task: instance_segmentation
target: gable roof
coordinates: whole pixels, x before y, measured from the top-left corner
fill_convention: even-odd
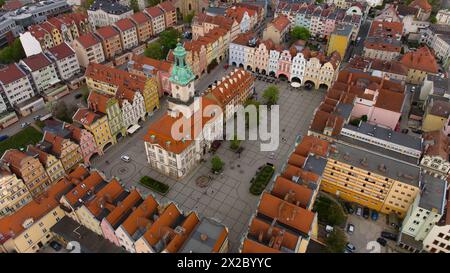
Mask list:
[[[31,70],[33,72],[48,66],[52,64],[48,58],[42,53],[38,53],[40,54],[32,55],[22,60]]]
[[[402,63],[409,68],[424,71],[431,73],[437,74],[439,68],[435,57],[426,45],[414,51],[412,51],[405,53],[401,59],[401,63]]]
[[[6,66],[2,68],[0,68],[0,82],[6,85],[19,79],[26,77],[26,75],[19,67],[16,63],[14,63]]]
[[[56,57],[57,60],[60,60],[70,56],[74,55],[75,53],[69,45],[65,42],[62,43],[47,50],[51,53],[52,53],[52,55]]]
[[[93,46],[100,43],[101,41],[92,33],[88,33],[86,34],[81,36],[77,38],[77,40],[85,49]]]

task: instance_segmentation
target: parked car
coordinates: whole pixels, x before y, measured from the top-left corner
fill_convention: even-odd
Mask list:
[[[353,234],[353,233],[355,229],[354,225],[352,224],[348,224],[347,229],[347,233],[349,234]]]
[[[121,157],[121,161],[122,159],[124,162],[128,162],[132,159],[127,155],[122,155]]]
[[[380,217],[379,216],[378,212],[377,212],[373,210],[371,213],[371,219],[374,221],[378,221],[376,220]]]
[[[396,241],[397,239],[397,235],[393,233],[385,231],[381,232],[381,237],[385,238],[386,239],[393,240],[391,241]]]
[[[333,231],[334,229],[332,226],[328,225],[327,224],[325,228],[326,232],[328,232],[329,233]]]
[[[349,214],[353,214],[354,213],[354,209],[352,204],[348,202],[345,202],[344,205],[345,208]]]
[[[386,246],[387,242],[386,239],[385,239],[381,237],[379,237],[376,241],[382,246]]]
[[[356,211],[356,215],[358,216],[362,216],[362,208],[361,207],[357,207]]]
[[[9,136],[7,135],[0,135],[0,142],[5,140],[8,139]]]
[[[346,249],[352,252],[353,252],[357,249],[356,248],[353,244],[349,243],[346,244]]]
[[[365,207],[363,209],[363,217],[366,219],[370,218],[369,217],[370,212],[369,208]]]
[[[43,116],[41,115],[35,115],[37,116],[33,117],[34,120],[38,120]]]
[[[59,243],[55,241],[51,241],[49,244],[49,246],[55,250],[56,251],[58,251],[62,249],[62,245]]]
[[[21,128],[24,128],[30,125],[30,122],[24,122],[21,124]]]

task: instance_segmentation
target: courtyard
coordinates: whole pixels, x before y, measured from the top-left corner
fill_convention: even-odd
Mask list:
[[[105,155],[93,160],[93,167],[103,171],[108,177],[115,176],[129,189],[136,188],[145,196],[152,193],[160,203],[175,202],[185,213],[194,210],[201,216],[211,217],[217,219],[229,228],[230,252],[237,252],[239,247],[241,238],[246,229],[251,216],[256,210],[259,197],[249,193],[250,181],[259,167],[268,162],[274,164],[276,169],[275,175],[280,172],[283,165],[293,148],[297,136],[306,134],[315,109],[321,102],[325,94],[325,90],[314,90],[292,89],[287,82],[280,82],[277,86],[281,92],[278,102],[280,107],[279,136],[280,141],[278,149],[272,152],[260,152],[260,141],[242,141],[241,145],[244,149],[240,156],[230,149],[230,142],[225,140],[215,154],[220,157],[225,164],[222,174],[216,175],[211,174],[211,154],[207,154],[205,162],[200,164],[185,177],[177,181],[159,173],[148,166],[144,149],[143,137],[149,124],[164,114],[167,108],[167,102],[161,102],[161,109],[145,121],[141,129],[131,136],[127,136],[116,145],[110,148]],[[171,186],[169,192],[164,196],[155,193],[139,184],[139,179],[146,175]],[[270,84],[256,79],[255,88],[260,99],[263,92]],[[125,154],[131,156],[131,161],[127,163],[121,160],[120,156]],[[263,103],[263,98],[258,100]]]

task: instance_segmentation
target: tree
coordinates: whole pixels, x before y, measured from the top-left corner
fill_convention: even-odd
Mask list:
[[[193,19],[195,15],[195,12],[194,11],[184,16],[183,17],[183,22],[186,24],[191,25]]]
[[[93,4],[95,0],[85,0],[84,4],[83,5],[84,8],[87,9]]]
[[[239,140],[237,139],[237,135],[235,135],[233,139],[234,140],[231,140],[230,144],[230,148],[233,150],[237,150],[240,146],[241,140]]]
[[[271,85],[265,90],[263,94],[263,98],[265,99],[267,104],[270,106],[276,104],[277,100],[278,102],[279,95],[279,91],[277,87],[273,85]]]
[[[430,21],[432,24],[436,24],[437,23],[437,19],[436,16],[432,16],[430,17]]]
[[[368,118],[368,116],[367,115],[363,115],[362,117],[361,115],[361,119],[363,122],[367,122]]]
[[[130,8],[132,8],[135,13],[138,12],[139,12],[139,8],[138,1],[136,0],[130,0]]]
[[[292,41],[301,40],[305,40],[305,41],[309,39],[311,35],[309,30],[308,29],[304,27],[297,26],[293,28],[290,34],[291,35],[291,39]]]
[[[72,117],[76,110],[76,107],[73,106],[67,107],[66,103],[63,101],[61,101],[56,104],[52,105],[52,115],[58,119],[65,122],[72,123]]]
[[[158,41],[163,47],[163,51],[165,54],[163,55],[167,55],[168,51],[175,48],[180,38],[181,39],[182,38],[181,33],[179,33],[176,29],[172,28],[169,28],[159,34],[159,38]]]
[[[223,168],[224,162],[217,156],[215,156],[211,158],[212,170],[214,172],[220,172]]]
[[[5,4],[5,0],[0,0],[0,7],[1,7]]]
[[[320,197],[316,202],[314,210],[318,213],[319,221],[327,224],[332,226],[336,225],[340,225],[344,223],[346,219],[346,218],[342,209],[337,203],[332,200],[328,199],[329,198]]]
[[[325,240],[327,245],[327,247],[326,248],[328,252],[333,253],[340,253],[344,252],[346,244],[347,244],[347,239],[345,234],[342,229],[338,228],[339,227],[334,227],[334,229]]]
[[[158,0],[147,0],[148,6],[151,7],[158,5],[158,4],[163,1]]]
[[[144,54],[147,57],[155,59],[160,60],[164,59],[165,55],[164,56],[163,50],[161,44],[157,41],[156,41],[152,43],[145,49]]]
[[[0,62],[6,64],[17,62],[22,59],[25,58],[25,53],[22,46],[21,42],[19,38],[16,38],[12,44],[0,50]]]

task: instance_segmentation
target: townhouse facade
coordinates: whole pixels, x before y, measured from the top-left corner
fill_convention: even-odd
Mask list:
[[[40,54],[34,55],[21,60],[19,63],[19,65],[26,73],[30,75],[32,80],[31,82],[36,94],[42,94],[49,93],[56,84],[60,82],[55,66],[45,54],[41,53]]]
[[[79,75],[81,71],[79,63],[74,50],[65,42],[57,46],[48,49],[48,52],[47,56],[54,62],[59,78],[64,81],[67,81],[74,78],[75,76]]]
[[[51,153],[57,157],[61,162],[66,172],[68,172],[74,168],[82,161],[82,157],[79,145],[69,139],[59,136],[48,131],[47,130],[44,134],[43,140],[40,144],[40,148]]]
[[[64,128],[71,132],[70,139],[79,145],[81,154],[85,165],[89,167],[91,158],[95,155],[102,155],[103,151],[98,149],[95,139],[92,133],[85,129],[79,127],[73,124],[64,124]]]
[[[80,65],[85,68],[91,63],[101,63],[106,60],[101,41],[97,36],[92,33],[88,33],[79,37],[79,38],[73,41],[72,45],[73,47]]]
[[[30,193],[22,180],[13,173],[6,168],[2,168],[0,172],[0,185],[1,189],[0,196],[0,216],[3,217],[14,213],[33,199]]]
[[[101,42],[105,59],[109,60],[113,59],[116,55],[119,55],[123,51],[121,39],[119,31],[118,31],[112,26],[105,26],[96,30],[95,34],[98,36]]]
[[[0,69],[0,112],[11,111],[15,105],[22,103],[30,99],[36,95],[31,84],[31,82],[24,71],[22,70],[18,64],[14,63]]]
[[[33,157],[37,157],[43,166],[51,182],[56,182],[65,175],[65,170],[60,160],[53,155],[49,153],[42,149],[38,143],[36,146],[29,145],[27,148],[27,153]]]
[[[149,40],[153,34],[152,27],[152,23],[149,17],[143,12],[138,12],[133,14],[133,15],[129,17],[133,22],[135,25],[137,30],[137,34],[139,43],[143,43]]]
[[[36,197],[42,194],[52,183],[48,177],[46,172],[44,168],[38,159],[28,155],[26,153],[16,150],[7,150],[3,155],[2,160],[16,176],[22,180],[32,196]]]
[[[166,29],[166,24],[164,12],[159,8],[155,6],[156,7],[150,7],[145,9],[144,12],[150,17],[152,24],[153,35],[156,35],[160,33]]]
[[[423,168],[424,172],[437,177],[444,179],[447,177],[450,170],[449,153],[448,147],[449,145],[448,138],[442,130],[436,131],[428,132],[423,135],[425,147],[422,159],[421,158],[420,164]]]
[[[138,39],[137,30],[134,24],[131,19],[127,18],[118,21],[114,24],[117,30],[118,29],[119,31],[123,50],[127,50],[136,47],[138,44]]]
[[[271,40],[276,44],[281,44],[287,41],[287,34],[289,33],[290,29],[290,22],[287,16],[283,15],[279,15],[281,16],[276,17],[273,21],[268,24],[264,30],[263,35],[263,39],[266,40]]]
[[[177,22],[177,16],[176,9],[172,2],[170,1],[163,1],[157,5],[162,11],[164,13],[165,23],[165,27],[167,28],[175,26]]]

